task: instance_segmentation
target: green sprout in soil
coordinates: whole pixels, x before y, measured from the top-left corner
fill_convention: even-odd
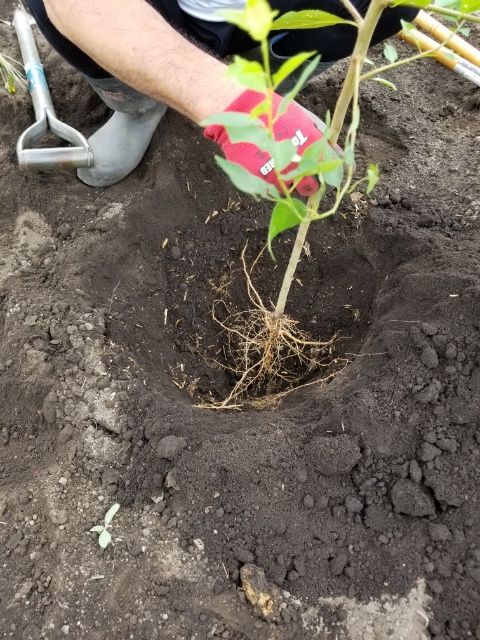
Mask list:
[[[0,78],[3,85],[9,94],[14,94],[18,85],[22,86],[26,84],[24,76],[20,65],[17,61],[5,54],[0,53]]]
[[[104,517],[104,525],[97,525],[93,527],[88,531],[98,533],[98,540],[99,546],[103,549],[107,548],[111,542],[112,538],[110,533],[108,529],[109,528],[114,517],[120,508],[120,503],[114,503],[107,512]]]
[[[244,30],[260,45],[262,62],[235,57],[227,72],[247,88],[264,93],[265,99],[248,114],[225,112],[208,118],[203,125],[218,124],[224,126],[232,142],[250,142],[270,155],[278,186],[270,185],[237,164],[216,155],[216,162],[239,190],[272,203],[267,245],[272,258],[274,240],[284,231],[297,227],[296,238],[275,305],[267,307],[255,287],[243,253],[242,262],[251,308],[240,312],[233,311],[220,323],[227,336],[227,368],[234,374],[237,381],[229,396],[215,408],[239,408],[245,400],[263,389],[267,392],[300,382],[299,368],[311,372],[325,366],[325,356],[331,353],[333,339],[317,342],[300,329],[296,320],[286,314],[287,301],[310,226],[337,213],[346,196],[363,187],[368,195],[379,181],[379,166],[373,163],[368,166],[366,175],[355,177],[355,155],[358,129],[361,121],[359,91],[361,82],[372,79],[395,91],[394,84],[382,76],[392,69],[420,58],[431,56],[437,50],[422,51],[401,61],[392,45],[385,45],[384,52],[387,65],[363,73],[364,64],[372,64],[367,55],[374,32],[383,11],[390,6],[408,5],[439,13],[455,20],[459,30],[467,19],[479,23],[480,18],[473,13],[480,8],[480,0],[450,0],[446,9],[445,0],[438,0],[438,4],[430,4],[428,0],[372,0],[363,18],[349,0],[341,1],[350,14],[350,20],[319,10],[292,11],[278,17],[278,12],[271,9],[267,0],[247,0],[245,9],[219,12],[223,18]],[[285,61],[279,69],[273,71],[270,66],[268,37],[272,31],[295,29],[317,29],[342,23],[357,27],[357,39],[332,117],[327,113],[322,139],[309,146],[298,161],[295,144],[290,140],[276,141],[273,130],[276,120],[296,97],[315,70],[321,58],[313,52],[301,53]],[[305,201],[294,195],[298,183],[307,176],[315,176],[320,189]],[[273,96],[283,82],[295,72],[300,74],[295,86],[285,95],[277,113],[273,110]],[[414,29],[414,25],[402,22],[403,29]],[[341,150],[337,145],[342,131]]]

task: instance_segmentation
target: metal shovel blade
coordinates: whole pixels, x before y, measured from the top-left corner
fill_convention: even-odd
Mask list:
[[[32,20],[23,8],[17,8],[14,15],[13,25],[17,35],[20,47],[29,89],[35,113],[36,122],[25,130],[18,140],[16,150],[20,168],[24,170],[51,170],[71,168],[91,167],[94,161],[92,151],[85,137],[73,128],[59,120],[56,116],[43,68],[30,24]],[[72,145],[67,147],[32,148],[48,131]]]

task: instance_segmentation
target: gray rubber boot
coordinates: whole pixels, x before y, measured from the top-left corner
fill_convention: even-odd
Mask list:
[[[84,168],[77,170],[77,177],[87,185],[97,187],[108,187],[121,181],[136,168],[144,156],[154,133],[167,108],[166,106],[134,90],[115,78],[95,79],[85,78],[107,106],[114,110],[114,115],[95,133],[88,140],[93,152],[94,164],[92,168]]]

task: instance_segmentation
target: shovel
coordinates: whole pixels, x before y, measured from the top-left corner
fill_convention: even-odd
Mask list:
[[[53,170],[86,167],[91,167],[94,161],[92,151],[85,137],[73,128],[59,120],[56,116],[45,75],[31,27],[34,22],[21,7],[15,10],[13,24],[19,42],[30,94],[32,99],[35,114],[36,122],[25,130],[18,140],[16,150],[20,168],[24,170]],[[48,131],[72,145],[63,147],[32,148]]]

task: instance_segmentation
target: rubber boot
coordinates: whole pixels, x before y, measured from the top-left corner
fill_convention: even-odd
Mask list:
[[[167,108],[166,106],[134,90],[115,78],[95,79],[86,77],[88,82],[108,107],[115,111],[110,118],[88,141],[92,149],[94,160],[94,167],[77,169],[77,177],[87,185],[95,187],[108,187],[121,181],[136,168],[144,156],[154,133]]]

